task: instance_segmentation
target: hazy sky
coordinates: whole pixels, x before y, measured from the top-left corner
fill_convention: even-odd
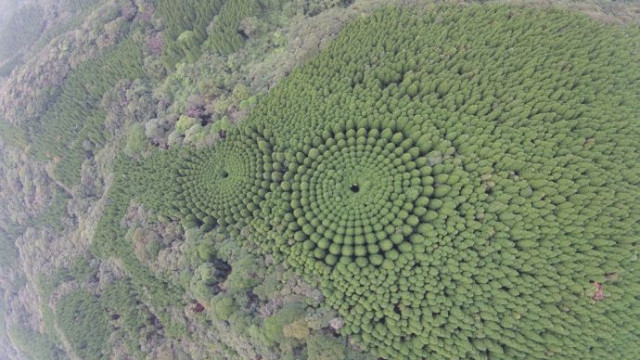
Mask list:
[[[0,0],[0,24],[4,23],[4,22],[11,14],[19,2],[19,0]]]

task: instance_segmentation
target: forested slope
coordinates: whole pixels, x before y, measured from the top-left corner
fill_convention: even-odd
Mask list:
[[[640,8],[632,2],[601,1],[512,4],[436,4],[429,2],[290,0],[151,1],[135,0],[71,1],[2,2],[0,42],[0,160],[0,359],[502,359],[638,359],[640,291],[638,257],[640,169],[638,165],[640,70],[637,63]],[[22,28],[20,36],[6,36]]]

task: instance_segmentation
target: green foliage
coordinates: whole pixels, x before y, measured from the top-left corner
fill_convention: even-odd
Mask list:
[[[213,311],[217,319],[225,321],[229,319],[235,312],[239,310],[239,308],[232,297],[228,295],[220,295],[214,299],[213,307]]]
[[[247,291],[256,286],[260,281],[256,274],[261,271],[258,260],[252,256],[245,256],[233,262],[233,271],[228,276],[225,283],[227,292],[230,294],[242,293]]]
[[[87,257],[79,256],[73,260],[69,266],[69,271],[71,275],[75,279],[81,282],[89,280],[92,277],[96,275],[97,270],[91,266],[90,261]]]
[[[310,334],[310,329],[307,321],[303,319],[300,319],[293,322],[283,326],[282,330],[284,337],[302,340],[306,339]]]
[[[187,130],[197,123],[197,119],[187,116],[184,115],[180,117],[176,123],[175,128],[177,132],[181,135],[184,135],[187,131]]]
[[[275,343],[279,343],[284,340],[283,327],[294,322],[304,315],[305,311],[305,305],[300,303],[293,303],[287,305],[275,314],[269,317],[264,319],[264,333],[267,339]]]
[[[99,2],[99,0],[63,0],[59,2],[61,3],[61,5],[66,9],[75,12],[79,12],[87,10],[94,6],[95,4]]]
[[[118,196],[122,207],[128,206],[128,201],[133,198],[138,198],[144,203],[146,207],[159,215],[163,214],[175,217],[180,214],[178,197],[179,185],[177,178],[176,160],[184,156],[186,149],[177,149],[164,152],[153,152],[150,157],[139,162],[123,162],[118,165],[118,171],[121,175],[119,186],[114,192],[114,196]],[[154,181],[154,187],[149,186],[150,181]]]
[[[68,267],[59,267],[49,276],[42,274],[39,277],[37,283],[39,294],[43,299],[48,299],[55,289],[64,283],[73,281],[84,282],[90,280],[90,278],[96,275],[96,269],[91,266],[87,258],[80,256],[72,260]]]
[[[156,166],[141,166],[136,162],[131,162],[123,157],[117,158],[114,167],[114,176],[117,181],[108,194],[109,202],[97,226],[92,243],[91,252],[96,258],[104,258],[115,257],[119,258],[131,278],[131,283],[138,294],[145,294],[144,302],[149,304],[153,309],[160,309],[175,306],[181,306],[185,303],[182,297],[184,289],[162,277],[154,274],[136,258],[132,244],[126,238],[127,230],[120,221],[126,216],[131,200],[135,198],[145,200],[152,210],[167,209],[168,204],[162,199],[170,200],[176,197],[170,193],[175,191],[176,184],[174,164],[176,152],[170,151],[150,157],[149,163]],[[183,323],[174,319],[165,310],[155,314],[166,329],[167,335],[171,337],[177,337],[186,336],[186,327]],[[153,181],[154,187],[148,186]]]
[[[125,147],[123,151],[129,156],[135,158],[139,157],[148,147],[148,141],[145,134],[145,129],[143,125],[139,124],[133,124],[128,133]]]
[[[213,296],[220,292],[220,283],[226,279],[226,268],[221,268],[221,266],[216,266],[216,264],[212,262],[205,262],[193,271],[194,273],[190,281],[190,288],[193,294],[199,299],[203,299],[207,300]],[[209,261],[209,259],[205,259],[204,261]]]
[[[140,162],[119,164],[107,217],[94,242],[102,254],[120,255],[135,278],[145,283],[153,278],[132,259],[129,245],[122,242],[120,221],[133,197],[158,214],[208,231],[219,225],[249,249],[261,251],[320,284],[327,301],[346,322],[341,332],[383,359],[450,358],[638,358],[640,312],[634,310],[640,275],[637,265],[640,206],[638,155],[640,74],[635,38],[619,29],[601,26],[581,16],[557,11],[540,11],[504,6],[449,6],[422,14],[388,8],[351,24],[322,54],[295,71],[264,98],[247,120],[210,148],[160,151]],[[213,312],[218,320],[235,319],[242,293],[254,285],[232,272],[230,292],[213,297]],[[271,343],[285,341],[283,328],[299,321],[305,307],[291,303],[264,321],[264,332]],[[317,359],[350,356],[330,337],[309,338],[309,356]],[[211,283],[206,267],[193,284],[198,294],[198,282]],[[596,295],[597,286],[604,286],[606,295]]]
[[[167,69],[172,69],[174,65],[181,61],[185,57],[190,61],[196,60],[200,53],[200,45],[206,40],[207,36],[206,30],[208,25],[224,4],[226,0],[217,0],[211,1],[207,0],[189,1],[155,0],[154,4],[163,21],[164,27],[163,61]]]
[[[268,134],[262,133],[257,129],[247,129],[246,132],[233,131],[228,134],[226,140],[204,150],[193,150],[185,152],[177,170],[179,187],[178,204],[178,211],[186,215],[187,220],[210,227],[216,224],[241,226],[259,211],[258,204],[269,190],[273,167],[269,154],[271,150],[269,143]]]
[[[119,335],[124,341],[131,352],[137,356],[142,356],[143,352],[140,348],[141,344],[140,339],[149,334],[149,327],[152,315],[146,307],[141,301],[139,296],[130,280],[120,280],[108,285],[104,290],[100,299],[101,304],[111,317],[117,323]]]
[[[638,269],[632,262],[638,251],[634,238],[640,227],[632,220],[640,214],[637,204],[639,169],[634,163],[640,149],[629,140],[638,136],[636,121],[639,68],[634,64],[630,40],[621,30],[602,27],[578,15],[495,6],[445,7],[421,17],[397,10],[382,11],[347,28],[328,50],[294,73],[267,96],[250,117],[247,126],[263,125],[270,132],[275,155],[284,152],[282,179],[265,198],[255,238],[270,253],[283,253],[294,268],[321,278],[327,300],[347,321],[342,333],[353,336],[380,357],[399,359],[442,357],[541,358],[550,356],[568,358],[588,356],[634,358],[638,349],[627,345],[639,336],[634,326],[638,313],[628,310],[632,299],[622,295],[638,287]],[[604,285],[615,299],[594,302],[592,281],[603,282],[607,273],[625,273],[630,279]]]
[[[57,186],[53,188],[53,193],[46,208],[34,217],[30,218],[27,223],[29,226],[50,228],[60,232],[65,229],[63,220],[67,214],[67,204],[71,198],[65,190]]]
[[[4,117],[0,116],[0,139],[6,144],[22,148],[26,147],[27,144],[25,135],[24,130],[18,126],[11,124],[4,119]],[[1,77],[1,71],[0,74]]]
[[[67,357],[61,347],[54,342],[47,334],[40,333],[19,325],[14,325],[9,327],[7,332],[13,343],[27,359],[37,360],[44,359],[58,360],[67,359]]]
[[[100,0],[63,0],[61,5],[67,10],[75,14],[64,21],[54,25],[41,34],[38,41],[34,44],[33,49],[35,51],[39,51],[52,41],[56,37],[81,26],[93,8],[94,9],[100,6]]]
[[[48,298],[55,289],[63,283],[71,281],[75,279],[69,270],[69,269],[62,267],[57,269],[49,276],[41,275],[38,282],[38,286],[40,294],[44,298]]]
[[[328,9],[336,7],[342,7],[347,6],[351,4],[351,0],[304,0],[303,13],[306,15],[311,17],[317,15],[322,12]]]
[[[240,49],[244,44],[246,33],[244,36],[240,34],[239,27],[241,20],[261,12],[280,9],[287,0],[227,0],[214,20],[209,31],[209,37],[204,46],[223,55],[227,55]]]
[[[108,321],[107,315],[97,299],[90,293],[80,290],[63,297],[59,300],[56,309],[56,315],[57,323],[72,346],[77,356],[83,359],[101,359],[105,358],[108,350],[107,341],[112,329]]]
[[[53,158],[57,163],[54,173],[61,182],[68,186],[76,185],[80,178],[80,169],[85,157],[87,142],[96,145],[102,145],[106,141],[107,135],[104,130],[105,111],[99,106],[104,93],[122,79],[133,79],[142,76],[142,54],[140,45],[130,38],[123,41],[113,50],[97,58],[81,64],[67,79],[57,100],[35,123],[29,125],[29,134],[34,145],[34,152],[41,157]]]
[[[256,0],[227,0],[213,22],[213,26],[206,44],[207,47],[216,50],[222,54],[228,54],[237,50],[243,45],[244,41],[243,37],[238,32],[238,25],[243,18],[254,15],[259,10],[259,2]]]
[[[308,360],[323,360],[346,359],[346,346],[343,340],[327,335],[314,335],[307,340],[307,344]]]

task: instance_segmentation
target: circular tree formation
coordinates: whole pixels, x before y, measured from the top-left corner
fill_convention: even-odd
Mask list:
[[[640,74],[634,51],[638,47],[626,31],[598,24],[578,14],[500,6],[433,7],[423,13],[386,9],[348,26],[328,48],[273,89],[246,122],[270,128],[276,148],[284,153],[282,183],[267,197],[256,232],[266,251],[283,253],[290,265],[306,274],[319,276],[327,299],[347,321],[342,333],[353,337],[380,357],[388,359],[444,358],[637,358],[640,335],[638,305],[640,269],[638,264],[640,224],[638,155]]]
[[[638,359],[640,336],[640,170],[640,119],[640,66],[637,61],[638,32],[602,25],[574,13],[503,6],[473,5],[380,10],[351,24],[321,53],[270,91],[241,127],[214,148],[196,151],[179,163],[178,179],[184,214],[242,227],[236,233],[306,275],[318,278],[327,300],[346,321],[341,331],[383,359],[463,358],[484,359]]]
[[[445,167],[436,167],[435,172],[428,162],[427,154],[431,151],[431,142],[425,138],[411,137],[400,129],[396,131],[378,124],[358,125],[349,122],[346,126],[337,126],[320,134],[287,154],[288,167],[280,187],[283,195],[275,195],[289,201],[293,234],[293,239],[315,258],[329,266],[353,261],[362,266],[367,265],[393,267],[393,263],[403,254],[411,254],[415,252],[414,246],[424,246],[426,227],[420,225],[433,215],[428,212],[438,209],[443,200],[454,188],[443,180],[448,177]]]
[[[217,225],[238,226],[248,223],[255,213],[259,211],[259,204],[270,189],[278,172],[271,158],[271,147],[266,136],[251,128],[247,128],[243,131],[231,131],[224,140],[209,148],[184,152],[178,162],[177,181],[180,187],[178,198],[182,203],[183,213],[192,221],[210,227]]]

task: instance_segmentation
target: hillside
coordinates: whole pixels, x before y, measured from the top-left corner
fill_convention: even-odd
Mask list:
[[[0,359],[364,359],[639,359],[640,332],[640,243],[640,145],[640,63],[640,7],[632,1],[489,1],[269,0],[118,0],[2,1],[0,10]]]

